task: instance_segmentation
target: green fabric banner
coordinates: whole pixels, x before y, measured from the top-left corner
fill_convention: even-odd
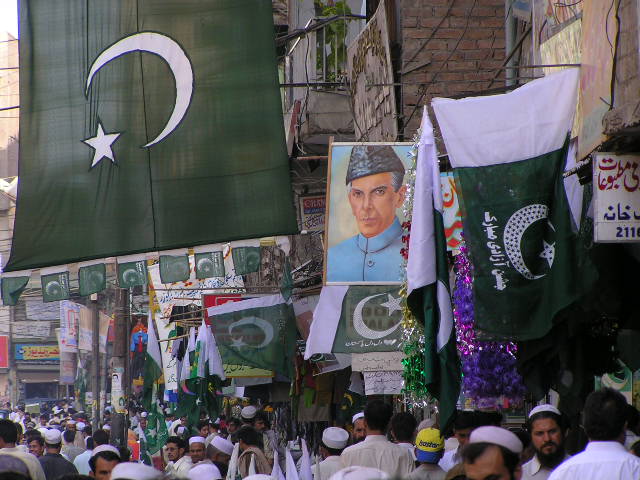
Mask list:
[[[80,267],[79,270],[79,291],[81,296],[86,296],[103,291],[106,287],[106,267],[104,263]]]
[[[564,148],[530,159],[510,163],[479,167],[455,168],[456,180],[461,190],[464,230],[474,270],[473,285],[476,327],[486,333],[499,338],[526,340],[542,337],[552,328],[554,315],[575,300],[589,288],[597,278],[597,273],[574,233],[562,176],[566,155],[566,144]]]
[[[284,133],[276,63],[271,2],[250,0],[117,0],[22,0],[20,11],[20,87],[21,107],[20,178],[13,246],[6,272],[123,255],[297,232]],[[211,220],[212,212],[223,212]]]
[[[350,286],[343,300],[341,315],[332,350],[335,353],[359,353],[383,351],[397,351],[400,345],[401,327],[401,297],[399,293],[399,286],[380,285],[382,286]]]
[[[22,292],[23,292],[29,282],[30,276],[22,276],[18,277],[3,277],[1,280],[1,291],[3,304],[6,306],[12,306],[16,305]]]
[[[159,264],[160,276],[163,284],[173,283],[187,280],[190,275],[189,255],[185,254],[183,255],[159,255]]]
[[[292,306],[286,303],[281,295],[277,295],[229,303],[221,306],[208,308],[208,314],[213,328],[213,332],[224,364],[249,366],[278,372],[288,376],[291,372],[296,336],[295,317]]]
[[[148,273],[146,260],[137,261],[120,263],[117,266],[118,284],[120,288],[131,288],[135,286],[144,285],[148,283]]]
[[[41,276],[42,296],[44,302],[50,302],[64,300],[70,298],[69,276],[69,272],[61,272],[57,273],[51,274]]]
[[[223,252],[221,251],[213,251],[215,252],[203,253],[195,253],[195,265],[196,278],[201,279],[216,277],[225,277],[225,270]]]
[[[261,254],[260,247],[238,247],[232,249],[232,256],[236,275],[244,275],[256,272],[259,270],[261,258]]]

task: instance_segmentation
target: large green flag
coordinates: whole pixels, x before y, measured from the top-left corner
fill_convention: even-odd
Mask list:
[[[207,308],[207,314],[211,321],[214,336],[224,364],[235,365],[244,365],[278,372],[287,375],[291,373],[296,336],[295,317],[292,305],[286,302],[280,294],[236,302],[231,302],[218,306]]]
[[[461,193],[464,230],[473,266],[473,288],[476,327],[492,336],[523,340],[542,337],[551,329],[555,314],[573,302],[593,284],[597,274],[577,241],[562,176],[567,156],[567,137],[572,125],[578,78],[578,69],[569,69],[529,83],[508,94],[455,100],[435,99],[433,105]]]
[[[7,271],[241,239],[293,233],[297,230],[291,191],[276,64],[271,2],[250,0],[22,0],[20,11],[20,86],[21,108],[20,177],[13,245]]]

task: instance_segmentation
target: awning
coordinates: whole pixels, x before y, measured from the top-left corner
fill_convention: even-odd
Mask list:
[[[27,383],[58,383],[59,378],[59,372],[40,372],[22,371],[18,371],[18,382]]]

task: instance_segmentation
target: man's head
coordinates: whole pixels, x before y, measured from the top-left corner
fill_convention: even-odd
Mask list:
[[[27,439],[27,444],[29,452],[37,457],[41,457],[44,453],[44,440],[42,436],[38,435],[34,435]]]
[[[207,420],[202,420],[197,423],[197,427],[200,435],[206,438],[209,434],[209,421]]]
[[[205,459],[206,454],[205,443],[205,439],[200,436],[196,436],[189,439],[189,454],[194,464],[201,461]]]
[[[364,412],[359,412],[352,417],[353,430],[352,433],[353,445],[362,441],[366,438],[366,429],[364,419]]]
[[[90,475],[97,480],[110,480],[112,472],[115,467],[120,461],[120,456],[115,451],[107,450],[96,452],[89,460],[89,465],[91,470]]]
[[[618,441],[623,442],[625,430],[627,413],[627,404],[623,395],[612,389],[606,387],[601,390],[593,392],[587,397],[583,412],[583,426],[588,437],[592,441]]]
[[[240,427],[240,421],[236,418],[231,418],[227,424],[227,432],[230,434],[235,433]]]
[[[415,441],[415,453],[417,461],[421,463],[437,464],[442,457],[444,452],[444,439],[438,429],[432,428],[426,428],[418,432]]]
[[[65,430],[62,435],[63,440],[65,444],[73,444],[75,440],[76,432],[77,431],[71,430]]]
[[[56,429],[48,429],[44,434],[45,448],[46,446],[47,453],[59,453],[61,448],[62,440],[62,435],[60,431]]]
[[[474,412],[466,411],[458,411],[455,418],[453,428],[455,437],[458,441],[460,450],[467,444],[471,433],[477,426],[477,419]]]
[[[49,421],[49,416],[46,414],[42,414],[39,418],[39,424],[42,426],[46,426],[48,421]]]
[[[66,422],[65,429],[68,430],[76,432],[76,421],[74,420],[69,420]]]
[[[364,413],[365,427],[368,435],[385,434],[390,420],[393,413],[392,406],[380,400],[372,400],[365,406]]]
[[[405,170],[404,165],[391,146],[368,145],[366,146],[354,146],[351,153],[346,178],[346,183],[348,187],[348,197],[352,212],[356,219],[360,233],[367,238],[380,234],[392,224],[396,217],[396,210],[403,204],[406,188],[403,184]]]
[[[262,432],[270,429],[271,427],[268,417],[267,413],[263,411],[259,411],[255,414],[254,421],[254,428],[260,432]]]
[[[349,437],[349,435],[347,431],[341,428],[335,427],[330,427],[323,430],[322,441],[320,448],[320,452],[323,458],[326,458],[330,456],[339,456],[347,445]]]
[[[176,461],[183,457],[186,451],[187,445],[184,439],[178,436],[172,436],[167,439],[166,444],[166,451],[167,457],[169,461]]]
[[[565,455],[564,444],[564,431],[562,415],[559,410],[551,405],[546,404],[537,406],[530,412],[527,424],[527,428],[531,437],[531,442],[535,451],[536,456],[543,467],[553,469],[563,461]]]
[[[216,436],[207,447],[207,456],[211,461],[219,463],[224,465],[228,465],[233,451],[234,447],[233,443],[219,436]]]
[[[240,446],[240,450],[243,451],[250,447],[259,447],[261,443],[261,434],[251,426],[245,425],[238,430],[237,435],[238,441]]]
[[[241,413],[241,419],[244,424],[246,424],[253,425],[255,417],[257,413],[257,410],[255,406],[249,405],[242,408]]]
[[[391,420],[391,434],[397,443],[413,443],[417,422],[414,416],[407,412],[399,412],[394,415]]]
[[[109,434],[105,430],[99,429],[92,434],[93,441],[94,441],[94,446],[105,445],[109,443]]]
[[[493,480],[519,480],[521,476],[520,455],[523,448],[522,443],[515,434],[503,428],[492,426],[483,426],[474,430],[470,436],[469,441],[462,451],[463,462],[466,476],[468,480],[484,480],[489,478]]]

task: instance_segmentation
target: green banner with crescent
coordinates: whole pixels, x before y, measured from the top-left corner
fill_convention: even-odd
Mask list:
[[[596,279],[596,273],[573,229],[562,177],[567,151],[565,147],[534,158],[491,166],[455,168],[456,182],[461,187],[464,233],[473,266],[473,288],[476,327],[490,336],[523,340],[538,338],[550,331],[555,314],[574,300]]]
[[[399,286],[383,285],[379,286],[350,286],[343,300],[341,315],[332,350],[335,353],[357,353],[391,351],[397,351],[400,345],[401,331],[402,308],[401,304],[402,298],[399,293]]]
[[[22,0],[20,7],[20,178],[13,246],[6,272],[140,253],[297,232],[290,180],[277,73],[271,2],[250,0]]]

